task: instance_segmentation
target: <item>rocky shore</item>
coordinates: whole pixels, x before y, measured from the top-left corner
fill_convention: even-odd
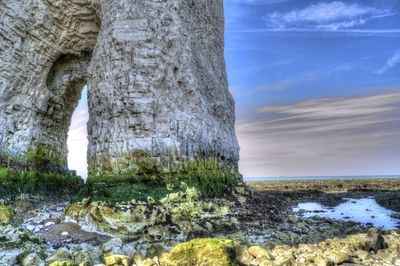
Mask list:
[[[247,185],[261,191],[277,190],[282,191],[311,191],[336,192],[359,191],[377,191],[381,190],[390,191],[400,191],[400,178],[376,178],[374,179],[326,179],[304,180],[296,180],[256,181],[246,182]]]
[[[182,191],[170,194],[158,201],[151,199],[114,203],[86,198],[78,202],[70,202],[68,198],[56,198],[22,195],[12,200],[2,199],[0,206],[0,265],[67,265],[241,265],[400,265],[400,238],[399,231],[381,231],[368,224],[359,224],[355,222],[323,218],[317,214],[312,217],[305,217],[293,211],[293,207],[300,202],[317,200],[329,206],[335,206],[341,203],[344,197],[364,197],[366,193],[374,193],[376,200],[385,202],[388,208],[398,212],[397,200],[399,196],[397,191],[354,191],[343,193],[328,193],[310,190],[304,191],[256,190],[242,187],[232,190],[217,198],[203,198],[195,188],[187,187]]]

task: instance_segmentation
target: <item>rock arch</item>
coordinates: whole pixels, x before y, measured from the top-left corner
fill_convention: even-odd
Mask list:
[[[72,113],[78,101],[83,84],[88,84],[90,117],[88,126],[89,142],[88,152],[90,180],[111,181],[118,177],[148,178],[174,172],[186,165],[185,171],[198,167],[206,170],[222,167],[237,179],[238,146],[234,129],[234,102],[228,90],[223,52],[224,24],[222,0],[121,1],[97,0],[15,0],[0,2],[0,148],[3,163],[6,156],[22,163],[24,155],[39,148],[62,160],[48,160],[50,169],[66,172],[66,136]]]

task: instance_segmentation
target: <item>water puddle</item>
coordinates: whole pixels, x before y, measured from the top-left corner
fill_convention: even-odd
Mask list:
[[[387,209],[378,204],[373,197],[357,199],[353,198],[344,198],[345,202],[333,207],[329,207],[316,202],[300,203],[292,209],[302,217],[312,217],[318,215],[321,217],[337,220],[354,221],[363,224],[370,224],[375,227],[387,230],[400,229],[400,220],[391,216],[397,213],[388,209]]]

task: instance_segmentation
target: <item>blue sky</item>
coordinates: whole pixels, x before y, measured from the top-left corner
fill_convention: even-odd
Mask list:
[[[311,98],[338,96],[347,96],[379,92],[384,88],[396,87],[400,82],[399,69],[396,64],[400,61],[400,1],[314,1],[294,0],[290,1],[256,0],[226,0],[225,4],[226,28],[226,59],[230,86],[237,101],[239,110],[257,105],[291,103]],[[239,119],[247,112],[238,112]]]
[[[240,171],[246,176],[392,174],[400,174],[400,5],[400,1],[386,0],[340,1],[276,0],[225,0],[226,31],[226,58],[230,89],[236,101],[237,115],[237,131],[241,149]]]
[[[225,0],[225,19],[226,23],[225,52],[230,89],[236,101],[237,132],[241,149],[240,170],[246,176],[332,175],[400,174],[400,0],[328,1],[288,0]],[[79,172],[83,174],[85,167],[82,162],[86,157],[81,148],[86,143],[85,112],[86,104],[83,100],[74,115],[69,143],[71,168],[80,168]]]

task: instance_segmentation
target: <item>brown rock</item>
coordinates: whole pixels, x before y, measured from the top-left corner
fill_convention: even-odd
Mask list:
[[[376,252],[381,249],[383,249],[387,248],[387,245],[383,237],[376,228],[370,228],[368,231],[366,239],[366,243],[365,250],[368,251],[372,250]]]

